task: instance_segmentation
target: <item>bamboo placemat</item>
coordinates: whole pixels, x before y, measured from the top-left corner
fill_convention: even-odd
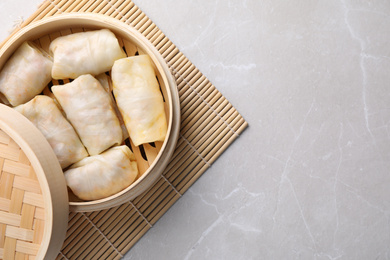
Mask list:
[[[176,80],[179,92],[181,105],[181,131],[174,155],[160,179],[150,189],[133,200],[120,206],[107,210],[85,213],[70,213],[66,240],[57,259],[120,259],[156,222],[205,171],[238,136],[247,127],[247,123],[231,104],[209,81],[176,47],[140,9],[129,0],[46,0],[30,18],[20,25],[20,29],[33,21],[58,14],[72,12],[88,12],[104,14],[115,18],[139,30],[156,48],[164,58]]]
[[[36,256],[40,247],[42,241],[45,224],[44,200],[39,182],[30,161],[15,141],[0,129],[0,228],[0,259],[11,259],[16,258],[23,259]]]

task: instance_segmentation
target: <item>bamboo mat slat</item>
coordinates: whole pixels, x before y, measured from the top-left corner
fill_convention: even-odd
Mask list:
[[[135,28],[140,32],[153,44],[163,57],[177,82],[181,106],[181,130],[176,149],[170,162],[160,178],[153,186],[132,201],[111,209],[86,213],[69,213],[68,232],[61,251],[56,259],[120,259],[158,220],[211,165],[229,146],[240,134],[247,127],[247,123],[237,111],[229,102],[215,87],[178,49],[145,14],[131,0],[46,0],[39,6],[37,11],[20,26],[20,29],[32,22],[47,17],[63,13],[76,12],[88,12],[102,14],[113,17]],[[10,207],[10,203],[6,201],[0,201],[0,207]],[[13,166],[14,170],[23,175],[23,168]],[[13,153],[7,155],[12,158]]]

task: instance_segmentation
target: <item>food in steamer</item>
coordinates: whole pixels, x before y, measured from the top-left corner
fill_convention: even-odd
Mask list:
[[[50,43],[49,52],[53,57],[52,78],[57,79],[62,79],[69,78],[74,79],[81,75],[88,74],[95,76],[99,74],[110,70],[114,62],[119,59],[127,57],[126,55],[119,45],[117,38],[112,32],[107,29],[103,29],[94,31],[82,32],[59,37]]]
[[[17,106],[15,109],[31,121],[43,134],[53,149],[63,169],[74,163],[75,163],[88,156],[87,152],[74,129],[71,125],[65,118],[53,99],[47,96],[42,95],[38,95],[30,101],[24,104]]]
[[[127,146],[123,145],[111,148],[101,154],[87,157],[75,164],[74,164],[64,173],[67,184],[71,189],[75,195],[84,200],[93,200],[105,198],[118,192],[129,186],[135,179],[138,173],[137,165],[134,155]]]
[[[30,88],[36,91],[27,98],[23,96],[23,101],[9,103],[13,106],[24,104],[33,98],[44,100],[47,104],[46,111],[42,113],[42,118],[56,104],[70,124],[90,155],[69,164],[60,161],[61,153],[56,154],[65,172],[65,177],[68,186],[76,196],[84,200],[95,200],[110,196],[124,189],[133,183],[139,175],[134,155],[122,140],[129,135],[122,134],[123,129],[127,129],[133,144],[137,146],[146,143],[164,140],[167,132],[167,124],[162,96],[159,87],[151,60],[147,55],[139,55],[127,58],[114,34],[106,29],[94,31],[84,32],[59,37],[52,42],[49,47],[50,53],[53,57],[41,52],[42,56],[50,62],[49,70],[36,65],[40,70],[33,73],[42,77],[45,73],[49,73],[49,79],[64,79],[65,85],[56,85],[51,87],[52,94],[46,90],[43,92],[51,97],[41,95],[42,86],[37,94],[37,86],[27,86],[27,92],[31,92]],[[99,78],[103,73],[111,70],[113,63],[117,63],[116,69],[112,71],[112,77],[116,76],[117,81],[113,82],[115,98],[101,86],[95,77]],[[114,110],[119,110],[124,120],[124,125],[120,125]],[[51,124],[57,124],[55,117],[46,117]],[[8,99],[6,91],[0,86],[0,92]],[[55,151],[55,147],[49,140],[49,134],[44,134]],[[72,52],[88,54],[72,56]],[[90,124],[99,126],[88,130]],[[23,66],[19,60],[14,66]],[[131,83],[126,83],[123,78],[128,78]],[[125,66],[130,60],[133,66]],[[30,121],[35,121],[34,117],[30,117]],[[65,45],[74,46],[67,49]],[[89,118],[100,119],[94,121]],[[127,69],[132,72],[126,73]],[[3,69],[7,68],[6,64]],[[47,86],[46,82],[43,87]]]
[[[79,77],[69,83],[62,85],[57,85],[52,87],[52,92],[65,112],[67,118],[73,126],[80,137],[81,140],[90,155],[96,155],[115,145],[120,145],[122,142],[122,130],[109,95],[101,85],[99,81],[92,76],[88,74]]]
[[[48,57],[31,42],[24,42],[16,51],[6,63],[3,67],[0,73],[0,92],[6,97],[8,102],[13,106],[16,106],[25,103],[41,92],[51,80],[51,74],[52,62],[49,57]]]
[[[113,92],[118,106],[131,139],[136,146],[145,143],[159,141],[163,141],[167,132],[167,122],[164,108],[164,104],[151,60],[148,55],[140,55],[117,60],[113,65],[112,70]]]

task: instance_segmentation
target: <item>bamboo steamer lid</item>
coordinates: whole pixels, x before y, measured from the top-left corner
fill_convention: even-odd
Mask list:
[[[37,128],[23,116],[11,108],[0,104],[0,259],[55,259],[59,252],[65,238],[68,220],[69,206],[67,191],[64,177],[58,161],[48,142]]]

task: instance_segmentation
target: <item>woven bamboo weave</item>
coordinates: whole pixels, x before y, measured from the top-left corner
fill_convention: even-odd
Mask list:
[[[39,183],[36,175],[27,157],[18,145],[4,132],[0,128],[0,259],[28,259],[37,255],[43,235],[45,218],[44,207],[44,201]]]
[[[48,0],[43,2],[36,12],[21,25],[22,28],[33,21],[63,13],[76,12],[87,12],[103,14],[113,17],[137,29],[152,43],[164,58],[177,82],[181,106],[181,130],[176,149],[170,162],[160,178],[151,188],[132,201],[111,209],[86,213],[70,213],[69,218],[67,236],[60,254],[56,259],[120,259],[156,222],[230,145],[247,126],[247,122],[218,90],[209,81],[177,48],[142,11],[129,0]]]

